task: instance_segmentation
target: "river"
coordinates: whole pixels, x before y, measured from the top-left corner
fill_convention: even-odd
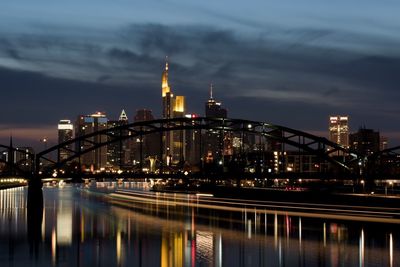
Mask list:
[[[166,267],[195,266],[244,266],[400,266],[400,234],[398,224],[347,220],[314,216],[295,216],[284,211],[264,210],[248,207],[236,210],[189,205],[195,201],[196,196],[179,195],[180,200],[187,198],[188,205],[158,198],[133,198],[129,201],[105,196],[115,190],[117,185],[99,184],[89,189],[83,185],[43,186],[43,203],[40,194],[35,195],[28,201],[28,188],[24,187],[0,190],[0,266],[161,266]],[[123,189],[134,192],[140,192],[144,195],[155,196],[140,184],[126,183]]]

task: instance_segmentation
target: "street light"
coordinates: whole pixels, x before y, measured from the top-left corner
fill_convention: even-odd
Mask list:
[[[45,137],[39,141],[41,142],[44,144],[44,148],[46,151],[47,147],[47,143],[48,141],[47,137]]]
[[[363,194],[365,191],[365,182],[366,181],[362,180],[359,182],[362,184],[363,188]]]

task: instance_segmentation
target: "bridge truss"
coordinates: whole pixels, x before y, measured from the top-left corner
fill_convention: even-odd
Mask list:
[[[167,132],[188,131],[197,131],[201,134],[196,142],[200,142],[200,151],[204,140],[202,140],[203,133],[211,131],[218,133],[221,138],[230,133],[242,137],[246,135],[253,135],[259,144],[263,144],[263,151],[267,142],[277,142],[281,144],[280,148],[283,153],[287,147],[290,147],[314,155],[324,161],[329,162],[344,171],[351,172],[351,164],[359,159],[359,155],[344,147],[330,141],[325,138],[316,136],[305,132],[273,124],[248,120],[237,119],[209,118],[198,117],[196,118],[178,118],[162,120],[143,121],[119,126],[91,133],[57,145],[49,148],[37,154],[35,158],[35,171],[38,172],[46,169],[53,169],[60,168],[68,162],[79,159],[85,154],[95,150],[118,142],[121,144],[126,140],[135,139],[139,139],[140,149],[140,158],[139,162],[143,163],[142,144],[143,137],[152,134],[159,134],[161,144],[163,134]],[[159,161],[159,167],[162,173],[163,169],[168,167],[163,157],[164,151],[163,145],[160,145],[160,150],[157,156]],[[61,151],[69,151],[68,158],[60,158]],[[243,141],[241,142],[239,150],[241,154],[245,153]],[[97,136],[104,136],[107,138],[93,138]],[[55,153],[58,156],[52,158]],[[204,157],[203,153],[200,157]]]

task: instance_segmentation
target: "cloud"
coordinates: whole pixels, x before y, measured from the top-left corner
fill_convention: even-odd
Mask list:
[[[3,99],[10,99],[3,108],[15,111],[10,115],[0,115],[0,123],[23,123],[27,121],[42,123],[55,123],[62,117],[74,118],[78,114],[104,110],[108,111],[111,118],[123,108],[129,108],[132,114],[139,107],[154,107],[155,114],[160,114],[160,80],[164,56],[170,56],[170,81],[176,94],[187,95],[189,111],[202,114],[210,81],[215,84],[216,97],[224,101],[230,112],[238,117],[256,117],[260,120],[273,120],[272,113],[284,124],[298,126],[298,120],[310,125],[316,123],[307,118],[317,115],[319,128],[325,128],[326,118],[330,113],[350,114],[356,120],[362,121],[363,117],[373,121],[373,125],[384,124],[380,128],[398,129],[389,123],[399,112],[397,101],[400,96],[397,88],[400,83],[400,57],[386,53],[377,43],[374,52],[356,49],[360,38],[346,39],[349,34],[330,29],[306,28],[287,30],[276,28],[270,32],[262,31],[257,34],[246,34],[214,26],[194,25],[130,24],[120,28],[114,32],[100,31],[87,36],[79,29],[67,31],[69,35],[57,33],[57,28],[50,28],[47,33],[25,34],[4,34],[0,40],[0,79],[7,90],[2,93]],[[267,105],[273,108],[259,115],[259,106]],[[328,46],[332,39],[336,43],[345,42],[352,45]],[[375,36],[363,35],[362,40],[373,40]],[[294,121],[293,114],[301,118]],[[391,45],[396,45],[397,41],[393,39]]]
[[[97,82],[102,83],[103,83],[107,81],[112,79],[112,76],[108,75],[102,75],[97,78]]]

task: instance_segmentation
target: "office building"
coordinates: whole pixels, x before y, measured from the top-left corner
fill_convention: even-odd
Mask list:
[[[379,151],[380,147],[380,133],[373,130],[374,129],[359,128],[358,132],[350,134],[350,147],[357,152],[362,155],[368,156]]]
[[[58,124],[58,144],[61,144],[65,142],[69,141],[73,139],[73,125],[70,120],[60,120]],[[71,150],[72,148],[72,144],[67,144],[60,148],[58,158],[62,161],[68,159],[72,154]]]
[[[161,134],[157,132],[158,133],[153,133],[145,134],[141,136],[137,136],[131,140],[132,155],[132,159],[133,165],[143,167],[144,171],[153,172],[156,170],[156,161],[160,158],[160,154],[162,154],[161,147]],[[134,123],[139,122],[155,120],[151,110],[147,109],[138,109],[134,118]],[[137,127],[137,130],[147,131],[151,131],[153,129],[150,127],[143,126],[141,127]]]
[[[162,113],[163,119],[182,118],[185,114],[185,96],[174,96],[171,88],[169,84],[168,76],[169,66],[168,60],[166,59],[165,68],[162,74]],[[185,155],[185,149],[184,145],[185,141],[185,135],[184,131],[165,131],[165,132],[162,138],[163,142],[163,160],[166,165],[175,165],[184,161]],[[165,125],[168,129],[171,125]]]
[[[128,124],[128,118],[124,110],[122,110],[118,120],[116,121],[108,121],[107,124],[108,129],[110,129],[108,139],[110,142],[107,147],[107,167],[113,169],[111,170],[116,170],[121,169],[129,163],[129,156],[130,152],[129,145],[129,140],[120,140],[119,138],[122,136],[128,136],[128,130],[124,129],[118,129],[112,130],[116,127],[122,126]]]
[[[216,130],[208,130],[205,135],[205,152],[206,162],[218,161],[221,165],[224,155],[232,155],[233,151],[233,140],[238,140],[239,136],[235,139],[231,132],[224,132]],[[211,84],[209,91],[209,98],[205,104],[205,116],[208,118],[227,118],[227,110],[221,106],[221,102],[216,101],[213,96],[213,84]]]
[[[342,146],[346,148],[350,147],[349,146],[349,118],[350,117],[346,116],[336,115],[338,116],[330,116],[329,125],[329,140]]]
[[[208,117],[223,118],[227,118],[227,110],[221,106],[221,102],[217,102],[213,97],[213,84],[211,84],[210,87],[209,94],[209,98],[205,104],[205,116]]]
[[[107,129],[108,120],[105,113],[101,112],[99,112],[89,115],[82,115],[78,116],[76,123],[75,133],[75,137],[79,137],[95,132]],[[103,146],[99,148],[88,152],[82,155],[78,160],[80,163],[83,171],[89,171],[93,172],[98,171],[104,171],[107,165],[107,146]],[[82,141],[76,149],[83,151],[93,146],[93,144],[105,143],[108,139],[108,135],[96,135],[89,138],[85,141]]]
[[[186,151],[186,157],[185,162],[186,160],[187,165],[189,165],[191,170],[194,171],[198,171],[197,167],[200,165],[200,161],[202,156],[201,153],[201,129],[189,129],[185,131],[186,136],[185,139],[186,143],[185,147]],[[185,117],[191,119],[189,118],[194,119],[200,116],[196,115],[198,114],[191,113],[193,114],[186,114]],[[195,120],[193,120],[191,125],[195,125]]]

